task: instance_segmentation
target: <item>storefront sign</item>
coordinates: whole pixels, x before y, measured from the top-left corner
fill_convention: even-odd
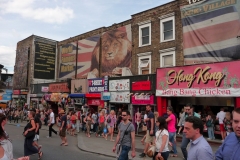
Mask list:
[[[41,101],[37,98],[31,98],[31,101]]]
[[[129,92],[111,92],[111,97],[110,102],[117,102],[126,103],[130,103],[130,99]]]
[[[88,82],[89,89],[89,93],[104,92],[104,79],[100,78],[95,78],[97,79],[89,79]]]
[[[104,92],[107,92],[108,90],[108,76],[104,76]]]
[[[12,94],[13,92],[13,90],[5,90],[6,94]]]
[[[16,95],[20,95],[20,90],[13,90],[13,94]]]
[[[128,91],[130,90],[129,79],[123,79],[119,80],[109,80],[109,91]]]
[[[10,94],[3,94],[2,99],[5,100],[11,100],[12,99],[12,95]]]
[[[204,0],[187,0],[189,4],[191,4],[202,1]]]
[[[111,92],[101,92],[101,100],[106,100],[104,101],[109,100],[110,100],[111,94]]]
[[[99,106],[104,104],[104,102],[102,100],[98,99],[88,99],[87,103],[88,101],[88,105],[92,105]]]
[[[132,96],[132,104],[146,104],[144,105],[149,104],[154,104],[154,96],[152,95],[141,95],[139,96]]]
[[[197,65],[181,67],[169,68],[161,68],[157,69],[157,85],[156,96],[189,96],[206,97],[210,97],[214,96],[219,97],[239,97],[240,93],[240,72],[236,69],[240,65],[240,61],[231,61],[233,62],[228,62],[209,64]]]
[[[30,94],[30,97],[37,97],[37,94]]]
[[[53,92],[57,93],[64,92],[69,92],[68,84],[66,83],[56,83],[54,84],[49,84],[49,92]]]
[[[151,89],[151,82],[149,81],[140,81],[136,82],[132,82],[132,90],[135,91],[152,90]]]
[[[43,92],[48,92],[49,91],[49,87],[43,86],[41,88],[42,93]]]
[[[86,79],[74,79],[76,80],[71,80],[71,93],[87,93],[88,91],[88,80]]]

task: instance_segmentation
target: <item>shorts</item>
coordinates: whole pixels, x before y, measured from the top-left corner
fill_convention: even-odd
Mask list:
[[[107,125],[107,128],[113,128],[113,126]]]
[[[147,130],[146,139],[145,138],[145,143],[149,143],[153,142],[153,136],[150,136],[150,132],[151,131]]]
[[[39,135],[35,134],[35,136],[33,140],[34,141],[38,141],[39,139]]]
[[[59,136],[64,137],[66,137],[66,127],[63,127],[61,131],[59,132]]]
[[[224,124],[220,124],[220,131],[224,132],[225,131]]]
[[[58,127],[61,127],[61,122],[58,122]]]
[[[75,129],[76,128],[76,124],[72,124],[72,129]]]

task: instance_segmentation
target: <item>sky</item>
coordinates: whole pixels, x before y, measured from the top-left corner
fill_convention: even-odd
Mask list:
[[[132,14],[144,11],[169,2],[172,0],[0,0],[0,64],[4,65],[8,70],[8,73],[14,73],[14,68],[17,42],[18,42],[32,35],[32,34],[51,39],[59,41],[99,28],[105,26],[111,26],[112,24],[121,22],[130,19]]]

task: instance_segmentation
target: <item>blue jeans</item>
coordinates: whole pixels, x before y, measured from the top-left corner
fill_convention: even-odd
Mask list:
[[[186,160],[187,160],[188,155],[187,150],[187,145],[189,144],[190,140],[191,139],[186,138],[186,136],[183,132],[181,147],[182,152],[185,159]]]
[[[208,133],[208,137],[211,139],[215,139],[213,128],[214,127],[207,127]]]
[[[166,152],[161,152],[161,156],[162,156],[164,160],[167,160],[169,156],[169,152],[168,151]],[[155,160],[156,156],[158,153],[159,152],[155,152],[155,153],[152,160]]]
[[[131,147],[123,145],[122,148],[122,150],[119,156],[118,160],[128,160],[128,154],[131,148]]]
[[[172,146],[174,154],[177,154],[176,143],[175,142],[175,138],[176,132],[169,132],[169,140],[172,144]]]

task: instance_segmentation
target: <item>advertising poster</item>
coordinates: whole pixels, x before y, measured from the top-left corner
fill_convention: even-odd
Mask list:
[[[56,45],[35,41],[35,55],[34,72],[34,78],[43,79],[54,79],[55,77],[55,68],[56,50]]]
[[[99,74],[99,69],[98,69],[100,61],[101,61],[102,72],[102,76],[120,74],[122,74],[122,68],[127,67],[127,68],[131,68],[131,56],[132,48],[131,25],[125,25],[127,26],[120,27],[114,30],[109,31],[105,32],[102,36],[101,51],[102,55],[100,60],[99,57],[100,43],[98,43],[94,50],[91,61],[91,73],[96,76]]]
[[[130,90],[129,79],[122,79],[120,80],[110,80],[109,83],[109,91],[128,91]]]
[[[95,93],[104,92],[104,79],[100,78],[96,78],[94,79],[89,79],[88,82],[89,89],[89,93]]]
[[[99,50],[96,48],[95,48],[100,39],[100,35],[95,35],[97,36],[94,36],[81,40],[78,41],[78,49],[77,66],[77,78],[86,78],[88,74],[90,71],[92,63],[91,58],[92,60],[92,56],[99,56]],[[99,75],[95,74],[91,77],[99,77],[97,76]],[[99,65],[96,69],[97,70],[99,69]]]
[[[190,97],[188,96],[199,97],[239,97],[240,89],[240,72],[236,68],[240,66],[240,61],[233,61],[231,62],[225,62],[206,64],[181,67],[165,68],[161,68],[157,69],[157,84],[156,96],[164,96],[168,97],[175,96]]]
[[[26,88],[27,84],[26,85],[27,81],[28,74],[27,76],[28,70],[28,59],[29,61],[28,52],[30,52],[27,47],[18,47],[16,51],[16,59],[14,69],[14,78],[13,83],[14,89],[17,89]]]
[[[76,80],[71,80],[71,93],[87,93],[88,91],[88,80],[86,79],[74,79]]]
[[[67,44],[60,47],[60,66],[59,77],[60,79],[75,78],[76,62],[76,56],[77,46],[76,42],[72,42],[72,43]]]
[[[181,9],[181,13],[183,29],[183,38],[184,60],[186,65],[191,64],[203,63],[212,62],[218,62],[225,61],[236,60],[240,58],[240,7],[240,0],[209,0],[205,1],[199,2],[195,4],[183,6]]]
[[[114,102],[125,103],[130,103],[130,99],[129,92],[111,92],[110,102]]]

